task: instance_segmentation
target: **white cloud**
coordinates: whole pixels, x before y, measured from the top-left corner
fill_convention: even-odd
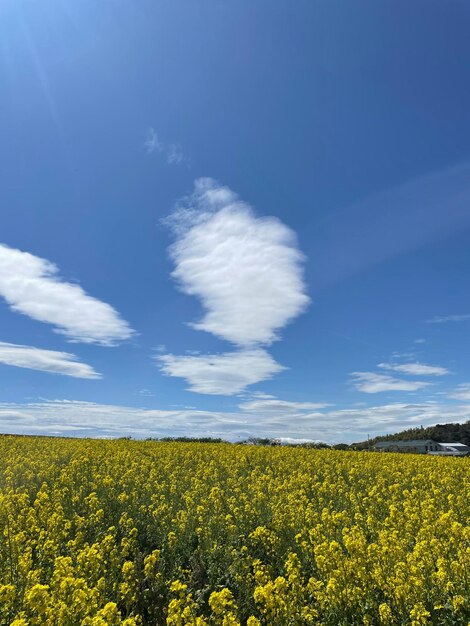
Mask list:
[[[380,363],[377,367],[410,375],[415,375],[419,376],[426,375],[441,376],[449,374],[449,370],[444,367],[438,366],[434,366],[418,363],[397,364],[385,363]]]
[[[186,207],[173,215],[178,237],[169,251],[176,267],[172,274],[183,292],[200,298],[206,312],[201,320],[192,324],[194,328],[206,331],[232,343],[243,347],[270,343],[279,338],[278,331],[305,309],[309,301],[303,278],[303,254],[298,250],[295,233],[275,217],[257,218],[250,206],[238,200],[235,193],[210,179],[198,179],[195,184],[195,192],[186,202]]]
[[[186,161],[182,148],[179,144],[171,143],[173,144],[166,144],[160,141],[155,130],[151,127],[147,132],[146,138],[144,142],[144,147],[148,155],[157,153],[163,155],[169,165],[178,165]]]
[[[300,445],[298,444],[313,443],[324,443],[323,441],[319,440],[316,441],[311,439],[301,438],[284,437],[275,438],[277,442],[278,440],[281,444]]]
[[[457,386],[458,387],[447,394],[449,398],[465,401],[470,401],[470,383],[464,383]]]
[[[255,391],[244,394],[246,395],[253,398],[270,399],[275,399],[275,396],[271,394],[268,394],[264,392],[260,391]]]
[[[159,355],[155,357],[160,364],[161,369],[165,374],[186,379],[189,384],[189,390],[199,393],[218,395],[232,395],[240,392],[247,386],[268,379],[285,368],[275,361],[269,353],[261,348],[211,355],[192,355],[176,356],[171,354]]]
[[[455,314],[453,315],[437,316],[431,319],[427,320],[426,319],[427,323],[439,323],[454,322],[458,322],[470,320],[470,314]]]
[[[284,369],[262,348],[279,338],[279,331],[304,310],[309,302],[303,278],[303,256],[299,250],[294,232],[275,217],[258,218],[248,204],[239,201],[235,192],[209,178],[195,180],[195,191],[180,204],[171,216],[164,221],[172,230],[176,240],[169,250],[175,265],[172,275],[183,292],[199,298],[206,312],[201,320],[190,324],[194,329],[208,332],[237,346],[239,351],[214,355],[195,355],[187,349],[185,356],[165,355],[157,357],[160,367],[167,375],[185,378],[190,384],[190,390],[200,393],[231,395],[243,391],[247,386],[267,379]]]
[[[400,402],[368,407],[350,408],[328,412],[329,419],[342,430],[343,441],[348,440],[358,440],[361,434],[368,433],[372,436],[380,434],[392,433],[421,425],[429,426],[445,422],[464,422],[470,419],[470,404],[452,406],[446,403],[440,403],[432,401],[418,403],[404,403]]]
[[[47,260],[19,250],[0,244],[0,293],[13,311],[21,313],[41,322],[53,324],[55,332],[65,335],[69,341],[75,342],[92,343],[108,346],[114,345],[118,342],[129,338],[135,333],[110,305],[90,296],[78,285],[63,281],[58,274],[58,268]]]
[[[173,164],[177,165],[183,162],[184,158],[184,153],[183,155],[182,147],[178,144],[170,144],[167,149],[167,161],[169,164]]]
[[[262,398],[242,403],[238,406],[243,410],[263,413],[266,412],[273,412],[278,413],[286,412],[309,411],[322,409],[330,405],[323,403],[301,402],[284,401],[276,398],[270,398],[262,399]]]
[[[411,361],[417,358],[416,352],[411,351],[403,352],[396,351],[392,353],[392,359],[399,359]]]
[[[103,377],[90,366],[80,362],[74,354],[64,352],[41,349],[35,347],[12,344],[10,343],[0,342],[0,363],[7,365],[36,370],[79,378],[88,379],[99,379]]]
[[[354,378],[353,383],[358,390],[367,393],[376,393],[390,391],[415,391],[429,386],[430,382],[418,381],[409,381],[371,372],[354,372],[350,375]]]
[[[139,395],[143,396],[144,397],[154,397],[155,394],[150,390],[145,388],[138,391]]]
[[[243,411],[237,412],[223,412],[205,411],[186,408],[167,410],[117,406],[65,400],[45,401],[26,404],[0,403],[0,432],[103,437],[131,436],[137,438],[171,436],[211,436],[236,440],[252,436],[326,441],[330,443],[360,441],[371,435],[391,433],[419,425],[427,426],[444,422],[464,422],[470,419],[470,403],[456,405],[452,403],[426,402],[413,404],[400,402],[367,407],[356,407],[323,411],[283,413],[273,414]]]
[[[144,146],[148,154],[151,154],[157,152],[163,152],[165,146],[159,140],[157,134],[153,128],[149,128],[147,132],[146,138],[144,144]]]

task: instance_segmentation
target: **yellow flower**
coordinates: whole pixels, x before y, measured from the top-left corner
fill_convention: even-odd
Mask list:
[[[390,624],[392,621],[392,612],[388,604],[386,603],[381,603],[379,606],[379,611],[380,623],[386,625],[386,624]]]
[[[426,610],[423,603],[417,603],[410,612],[411,626],[420,626],[427,623],[429,616],[430,618],[430,613]]]
[[[35,584],[25,595],[25,602],[28,607],[32,609],[38,613],[44,612],[50,600],[49,589],[48,585]]]
[[[457,595],[452,598],[452,604],[454,611],[458,611],[464,607],[466,603],[466,599],[461,595]]]

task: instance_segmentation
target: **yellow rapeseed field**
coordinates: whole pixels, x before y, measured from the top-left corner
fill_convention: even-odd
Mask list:
[[[213,626],[396,625],[422,626],[426,624],[467,626],[470,619],[470,460],[406,455],[209,444],[0,437],[0,626],[209,625]]]

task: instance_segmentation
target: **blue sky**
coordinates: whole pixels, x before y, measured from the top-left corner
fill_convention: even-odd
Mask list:
[[[235,440],[252,435],[350,442],[412,426],[470,419],[470,39],[470,5],[463,1],[299,1],[295,2],[107,0],[3,0],[0,15],[0,432],[111,436],[213,435]]]

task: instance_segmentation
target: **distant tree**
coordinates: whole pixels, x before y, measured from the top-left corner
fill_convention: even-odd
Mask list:
[[[176,436],[175,437],[167,436],[160,438],[149,438],[146,440],[150,440],[164,442],[169,442],[192,443],[230,443],[222,438],[202,437]]]
[[[281,441],[277,439],[271,438],[250,437],[247,439],[238,441],[237,444],[242,445],[248,445],[269,446],[281,446]]]
[[[281,442],[277,439],[270,438],[266,438],[250,437],[248,440],[249,443],[252,443],[256,445],[265,446],[277,446],[281,445]]]
[[[370,440],[369,444],[372,446],[377,442],[382,441],[390,441],[417,440],[432,439],[439,442],[459,442],[470,446],[470,420],[462,424],[458,423],[438,424],[437,425],[423,428],[422,426],[408,429],[394,434],[390,434],[382,436],[378,436]],[[356,443],[351,445],[358,449],[363,449],[368,447],[368,441]]]

